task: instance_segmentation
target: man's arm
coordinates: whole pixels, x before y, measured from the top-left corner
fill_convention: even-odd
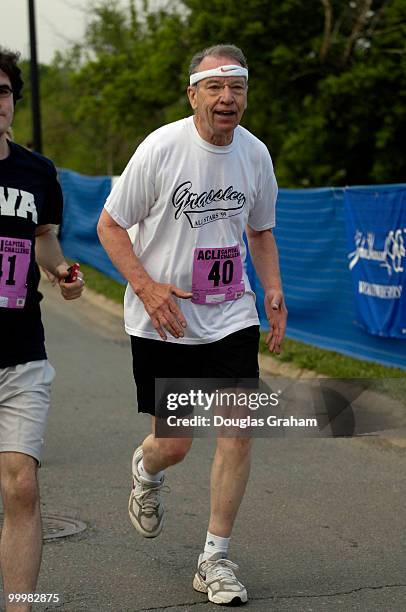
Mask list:
[[[187,325],[184,316],[174,300],[173,295],[180,298],[192,298],[192,293],[186,292],[173,285],[157,283],[150,277],[141,263],[134,253],[130,239],[126,230],[116,223],[114,219],[103,208],[97,227],[99,239],[114,265],[128,282],[136,295],[141,299],[154,327],[163,340],[167,340],[165,329],[176,338],[183,337],[183,329]]]
[[[275,352],[279,355],[281,348],[281,344],[285,334],[287,317],[287,311],[284,299],[281,280],[280,276],[278,252],[275,240],[271,229],[261,231],[257,231],[247,226],[247,235],[250,253],[257,274],[264,289],[265,297],[264,303],[266,313],[270,327],[270,331],[266,338],[266,343],[270,352]]]
[[[69,283],[64,283],[63,279],[68,276],[68,270],[69,266],[64,257],[59,242],[52,225],[47,224],[45,225],[39,225],[36,229],[36,239],[35,254],[37,263],[55,277],[58,281],[62,296],[67,300],[79,298],[82,293],[84,282],[82,274],[80,274],[75,282]]]

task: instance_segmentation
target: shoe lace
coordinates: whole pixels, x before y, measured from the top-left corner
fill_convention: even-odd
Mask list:
[[[146,487],[144,483],[143,489],[139,495],[139,499],[141,500],[143,510],[154,512],[160,504],[160,500],[159,496],[160,492],[166,493],[170,492],[170,486],[160,483],[154,486],[147,486]]]
[[[212,561],[208,560],[203,564],[205,564],[207,573],[211,581],[218,580],[236,581],[237,579],[234,573],[238,568],[238,565],[234,563],[228,559],[218,559],[220,560]]]

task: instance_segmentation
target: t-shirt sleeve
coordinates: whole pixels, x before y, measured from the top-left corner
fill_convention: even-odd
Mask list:
[[[253,229],[257,231],[273,228],[276,222],[275,215],[275,210],[278,191],[277,183],[271,158],[267,149],[264,147],[260,165],[260,172],[257,196],[256,200],[249,214],[248,221],[248,225]]]
[[[127,229],[138,223],[148,216],[150,210],[155,200],[154,177],[155,179],[155,166],[152,151],[142,143],[135,152],[126,167],[123,173],[117,181],[107,199],[104,207],[110,215],[122,228]]]
[[[63,196],[61,187],[57,177],[57,173],[55,168],[52,163],[52,166],[46,176],[46,182],[44,204],[40,213],[38,221],[38,225],[53,224],[58,225],[62,223],[63,201]]]

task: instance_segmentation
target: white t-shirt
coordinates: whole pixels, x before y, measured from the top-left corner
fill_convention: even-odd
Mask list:
[[[277,194],[277,185],[270,155],[265,145],[240,125],[235,129],[232,144],[225,146],[215,146],[200,138],[192,116],[160,128],[149,135],[139,146],[107,199],[105,207],[110,216],[125,230],[137,223],[134,244],[134,252],[152,279],[161,283],[173,284],[185,291],[192,291],[193,254],[197,247],[221,248],[239,246],[243,263],[247,255],[243,235],[247,224],[255,230],[269,229],[275,225],[275,205]],[[245,292],[241,298],[216,304],[197,304],[174,297],[181,309],[187,322],[184,338],[176,339],[167,333],[169,342],[196,344],[216,341],[236,331],[259,323],[255,305],[255,297],[244,269]],[[160,339],[141,301],[128,284],[124,299],[125,327],[128,334],[153,339]]]

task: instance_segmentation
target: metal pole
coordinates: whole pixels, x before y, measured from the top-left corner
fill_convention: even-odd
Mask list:
[[[39,78],[37,60],[37,52],[36,33],[34,0],[28,0],[29,18],[30,42],[30,74],[32,97],[32,117],[33,139],[33,146],[35,151],[42,154],[41,116],[40,109]]]

